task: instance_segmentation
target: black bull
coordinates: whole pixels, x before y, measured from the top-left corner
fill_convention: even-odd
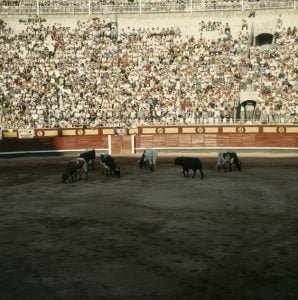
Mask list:
[[[183,173],[184,177],[188,177],[189,172],[189,168],[193,170],[193,176],[191,177],[195,178],[196,174],[196,171],[199,170],[201,175],[201,179],[203,179],[205,175],[204,174],[202,170],[202,163],[200,159],[199,158],[187,157],[177,157],[175,160],[174,164],[182,166],[183,170]]]
[[[95,161],[96,157],[96,153],[94,149],[90,150],[88,150],[80,154],[79,157],[84,158],[88,165],[88,167],[90,166],[93,171],[94,169]]]

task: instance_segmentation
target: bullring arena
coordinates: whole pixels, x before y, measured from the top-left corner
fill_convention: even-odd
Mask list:
[[[212,299],[296,299],[298,282],[297,273],[297,169],[298,165],[297,154],[239,153],[244,170],[216,173],[216,153],[198,151],[182,155],[200,157],[203,163],[204,179],[182,177],[182,168],[174,165],[174,156],[182,153],[160,153],[154,174],[149,170],[141,170],[138,166],[139,155],[114,158],[122,170],[122,178],[102,176],[96,164],[95,170],[89,172],[89,179],[73,183],[61,184],[61,176],[70,157],[0,159],[1,209],[1,299]]]
[[[1,76],[0,81],[0,211],[1,215],[0,254],[0,299],[148,299],[249,300],[296,299],[298,292],[298,198],[297,177],[298,155],[297,96],[297,23],[296,1],[214,1],[210,0],[128,1],[55,1],[0,1]],[[68,162],[87,149],[96,149],[95,169],[88,172],[88,178],[62,184],[62,174]],[[173,165],[177,156],[201,158],[205,179],[183,176],[181,166]],[[243,170],[217,171],[217,154],[223,150],[235,150],[241,161]],[[102,175],[98,158],[103,152],[112,155],[121,171],[121,177]],[[158,150],[156,171],[139,168],[138,161],[146,147]]]

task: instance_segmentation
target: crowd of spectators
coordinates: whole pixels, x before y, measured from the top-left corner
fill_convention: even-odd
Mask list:
[[[240,90],[249,89],[259,92],[254,112],[247,108],[247,114],[240,114],[242,122],[250,121],[267,123],[278,122],[297,122],[297,92],[295,88],[297,80],[297,28],[284,28],[280,20],[274,46],[267,49],[257,48],[255,53],[248,54],[249,31],[245,28],[237,33],[230,28],[228,32],[224,23],[216,23],[216,30],[219,30],[218,38],[213,40],[205,38],[182,37],[179,28],[129,28],[118,30],[117,24],[95,17],[86,21],[78,21],[76,28],[66,27],[60,24],[48,24],[44,22],[30,21],[22,32],[16,33],[4,22],[0,22],[0,127],[7,128],[97,127],[106,126],[130,127],[159,124],[169,125],[176,124],[211,124],[235,122],[235,111],[238,106]]]

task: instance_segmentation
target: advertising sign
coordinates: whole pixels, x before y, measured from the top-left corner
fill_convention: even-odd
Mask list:
[[[34,137],[34,129],[18,129],[18,135],[19,139],[29,139]]]

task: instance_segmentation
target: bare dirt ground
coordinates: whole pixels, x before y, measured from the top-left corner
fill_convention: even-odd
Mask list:
[[[0,292],[0,299],[145,299],[216,299],[266,299],[270,300],[297,299],[298,291],[298,194],[297,177],[298,158],[287,156],[265,157],[242,156],[243,172],[217,173],[215,168],[216,158],[211,156],[202,157],[206,179],[183,178],[181,167],[173,165],[174,157],[164,155],[159,158],[156,172],[138,169],[136,156],[114,158],[121,168],[123,176],[119,178],[102,176],[98,169],[89,173],[89,179],[74,183],[61,184],[61,176],[69,157],[29,158],[0,159],[0,186],[1,190],[0,209]]]

